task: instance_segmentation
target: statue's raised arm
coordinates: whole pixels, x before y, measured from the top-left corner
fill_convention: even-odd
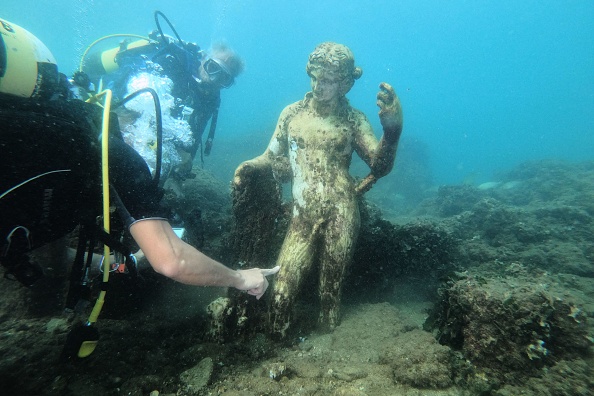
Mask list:
[[[380,109],[378,113],[383,130],[383,135],[377,147],[373,148],[373,144],[368,143],[368,147],[359,149],[370,154],[365,155],[358,151],[360,156],[367,162],[371,170],[369,174],[357,185],[356,190],[357,194],[362,194],[368,191],[378,179],[388,174],[392,169],[394,162],[397,148],[403,126],[403,117],[402,108],[398,97],[390,84],[383,82],[379,85],[380,90],[377,95],[377,104]],[[363,143],[367,140],[362,139]]]

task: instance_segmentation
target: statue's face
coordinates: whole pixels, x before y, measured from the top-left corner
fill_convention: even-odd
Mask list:
[[[310,81],[314,99],[320,102],[329,102],[338,99],[340,95],[340,78],[336,73],[319,69],[311,72],[310,75]]]

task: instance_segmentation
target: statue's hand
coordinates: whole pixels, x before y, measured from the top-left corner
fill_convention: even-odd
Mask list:
[[[238,166],[235,172],[233,182],[234,186],[238,187],[242,185],[244,181],[248,180],[251,175],[255,170],[255,166],[251,160],[247,160],[249,161],[245,161]]]
[[[380,121],[384,130],[385,137],[392,141],[398,140],[402,127],[402,122],[403,118],[401,105],[399,99],[391,85],[384,82],[379,85],[380,90],[377,95],[377,104],[380,109],[379,112]]]

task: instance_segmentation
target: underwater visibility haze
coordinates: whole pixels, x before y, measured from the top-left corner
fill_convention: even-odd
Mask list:
[[[341,323],[330,333],[317,328],[318,302],[316,276],[304,275],[305,286],[293,306],[294,322],[289,338],[280,342],[264,332],[267,296],[237,312],[237,333],[226,333],[220,315],[226,308],[224,297],[242,298],[225,290],[180,285],[141,265],[142,283],[115,274],[98,326],[102,335],[93,356],[73,363],[56,363],[73,320],[62,313],[70,261],[51,249],[33,253],[32,258],[44,263],[45,278],[29,290],[5,279],[0,280],[0,394],[93,396],[98,395],[348,395],[391,396],[398,395],[589,396],[594,392],[594,2],[588,0],[546,1],[280,0],[128,0],[2,0],[0,17],[29,30],[51,50],[62,72],[71,77],[89,44],[102,37],[121,33],[145,36],[155,28],[154,11],[165,13],[183,40],[197,43],[203,50],[224,41],[244,59],[245,69],[230,88],[221,90],[222,100],[212,152],[201,164],[197,155],[193,170],[197,175],[165,194],[164,201],[185,217],[186,241],[225,264],[240,269],[247,263],[236,259],[237,240],[260,254],[259,268],[274,266],[291,217],[288,209],[263,214],[272,222],[265,239],[240,229],[231,183],[237,165],[264,152],[284,107],[302,99],[312,87],[305,69],[309,54],[322,42],[331,41],[349,46],[363,74],[347,95],[351,105],[365,113],[379,139],[382,134],[376,98],[381,81],[392,84],[403,106],[404,126],[393,171],[379,180],[360,202],[361,225],[352,261],[343,282]],[[355,154],[350,173],[363,178],[370,170]],[[96,46],[101,50],[117,46],[120,38],[112,38]],[[156,156],[151,147],[139,140],[148,156]],[[283,199],[289,199],[289,186],[283,185]],[[274,191],[278,186],[262,186],[261,191]]]
[[[281,109],[287,104],[300,99],[310,86],[304,69],[307,55],[322,41],[334,41],[350,46],[363,73],[348,96],[353,105],[366,113],[379,134],[381,130],[376,115],[375,96],[379,82],[386,81],[395,87],[405,109],[405,126],[403,138],[417,140],[427,145],[430,166],[435,184],[458,183],[470,178],[479,182],[490,181],[497,170],[507,169],[525,160],[551,158],[579,161],[592,158],[594,143],[592,110],[594,106],[594,3],[587,1],[455,1],[446,3],[437,1],[253,1],[133,1],[67,0],[58,2],[8,0],[3,2],[2,17],[28,29],[45,43],[57,59],[61,71],[68,75],[75,71],[84,49],[97,38],[114,33],[146,34],[154,28],[153,11],[160,10],[168,16],[183,39],[207,48],[214,42],[224,40],[245,59],[246,69],[233,88],[223,92],[217,147],[206,165],[210,169],[224,168],[228,179],[236,163],[264,150]],[[231,149],[235,155],[224,158],[234,164],[217,163]],[[241,154],[246,142],[251,153]]]

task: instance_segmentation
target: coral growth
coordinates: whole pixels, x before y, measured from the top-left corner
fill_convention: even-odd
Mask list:
[[[440,291],[440,301],[427,324],[437,329],[437,338],[441,343],[460,350],[473,367],[472,374],[483,373],[492,384],[506,383],[514,384],[526,377],[540,375],[545,367],[553,366],[560,361],[587,357],[590,352],[591,342],[589,337],[586,316],[573,299],[565,297],[562,289],[555,285],[554,279],[545,275],[537,276],[516,272],[513,276],[499,277],[489,277],[483,275],[460,274],[459,279],[448,282]]]

